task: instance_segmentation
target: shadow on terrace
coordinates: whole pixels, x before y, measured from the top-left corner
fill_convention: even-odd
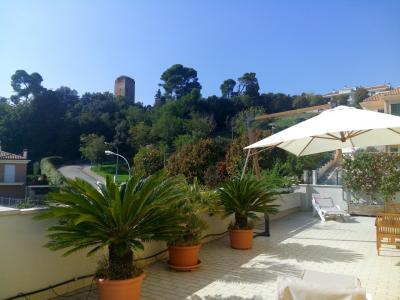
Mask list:
[[[340,263],[348,264],[362,260],[364,255],[345,248],[325,245],[323,241],[316,240],[317,244],[297,242],[290,240],[303,237],[307,238],[306,232],[311,229],[319,237],[324,238],[324,233],[319,226],[319,220],[311,217],[311,213],[296,213],[271,222],[271,237],[259,236],[255,238],[253,249],[249,251],[232,250],[229,246],[229,239],[225,237],[204,245],[201,254],[202,265],[199,270],[190,272],[177,272],[168,270],[165,260],[148,266],[145,271],[148,275],[142,287],[142,299],[188,299],[197,300],[204,299],[208,300],[215,299],[244,300],[273,299],[276,287],[275,283],[278,276],[300,277],[305,268],[303,264],[309,264],[317,270],[319,265],[334,265]],[[71,293],[69,299],[87,299],[89,288]],[[89,299],[96,299],[96,291],[92,290]],[[326,241],[333,242],[328,236]],[[67,299],[64,295],[58,299]],[[228,289],[230,295],[226,295]],[[346,224],[347,227],[353,224]],[[220,292],[225,289],[225,293]],[[336,234],[341,235],[340,231]]]

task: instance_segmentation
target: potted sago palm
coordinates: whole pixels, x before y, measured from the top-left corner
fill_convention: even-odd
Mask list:
[[[174,206],[173,208],[182,218],[181,226],[182,230],[168,242],[168,246],[169,258],[168,265],[173,269],[181,271],[189,271],[197,268],[200,264],[199,255],[201,244],[202,233],[207,228],[207,224],[203,218],[202,214],[209,212],[210,208],[215,201],[217,195],[215,191],[203,191],[200,186],[197,180],[195,179],[193,184],[185,184],[181,186],[182,194],[180,201],[174,202]]]
[[[134,251],[145,249],[142,241],[162,240],[167,242],[180,231],[181,217],[171,208],[171,204],[181,198],[181,191],[176,187],[180,185],[181,178],[167,176],[162,170],[146,178],[138,176],[131,177],[126,183],[119,185],[115,183],[108,177],[105,184],[96,188],[82,179],[67,180],[65,185],[57,192],[50,195],[51,201],[49,209],[38,217],[43,219],[50,218],[59,219],[59,224],[49,228],[49,241],[46,246],[52,250],[66,249],[65,255],[84,249],[88,251],[88,256],[93,254],[104,248],[108,249],[106,268],[97,273],[102,278],[96,278],[99,300],[125,300],[140,299],[141,284],[145,274],[134,265]]]
[[[251,177],[245,177],[241,179],[234,179],[223,184],[219,190],[219,201],[224,209],[224,215],[227,216],[234,214],[234,222],[230,224],[229,229],[231,247],[235,249],[251,249],[253,240],[253,221],[258,219],[257,213],[262,213],[275,214],[278,210],[278,205],[272,204],[275,199],[273,195],[277,194],[269,188],[263,182]]]

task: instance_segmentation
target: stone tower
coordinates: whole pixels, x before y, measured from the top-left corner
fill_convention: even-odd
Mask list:
[[[133,102],[135,101],[135,80],[127,76],[119,76],[115,81],[114,92],[115,96],[121,96],[125,97]]]

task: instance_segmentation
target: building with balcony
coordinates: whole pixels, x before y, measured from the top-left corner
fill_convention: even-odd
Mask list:
[[[377,94],[384,93],[391,90],[392,88],[390,84],[380,84],[382,85],[366,86],[352,87],[346,86],[342,89],[334,90],[331,92],[323,95],[323,99],[324,98],[331,100],[334,97],[343,95],[348,96],[348,102],[352,104],[353,98],[352,100],[352,95],[356,90],[358,88],[363,88],[367,90],[370,97]]]
[[[25,198],[26,187],[26,183],[27,165],[30,162],[27,158],[27,152],[28,151],[24,150],[22,155],[15,154],[4,151],[0,149],[0,198],[13,198],[18,199]]]
[[[367,98],[362,102],[360,104],[363,109],[375,111],[400,116],[400,87],[393,89],[384,92],[376,93],[371,96]],[[388,152],[400,152],[400,148],[399,145],[392,145],[390,146],[385,146],[385,150]]]

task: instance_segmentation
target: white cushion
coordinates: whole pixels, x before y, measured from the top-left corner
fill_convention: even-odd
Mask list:
[[[320,299],[329,300],[366,300],[366,293],[365,289],[360,287],[346,288],[329,287],[323,286],[296,278],[288,278],[278,277],[277,300],[322,300]]]
[[[358,278],[352,275],[348,275],[332,273],[323,272],[311,270],[305,270],[303,276],[302,280],[323,286],[329,287],[334,288],[332,287],[339,288],[353,288],[359,286]]]

